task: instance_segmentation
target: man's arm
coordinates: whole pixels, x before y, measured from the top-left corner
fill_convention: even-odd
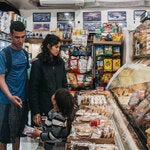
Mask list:
[[[15,104],[19,106],[20,107],[22,107],[22,101],[18,96],[14,96],[11,94],[5,81],[5,74],[0,74],[0,88],[5,94],[8,98],[10,100]]]

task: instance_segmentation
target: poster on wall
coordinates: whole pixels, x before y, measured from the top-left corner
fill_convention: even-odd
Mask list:
[[[75,21],[75,12],[57,12],[57,21]]]
[[[50,24],[48,23],[34,23],[33,26],[33,31],[50,31]]]
[[[95,32],[96,28],[100,26],[101,24],[101,12],[83,12],[83,29],[86,30],[93,32]]]
[[[83,21],[101,21],[101,12],[83,12]]]
[[[50,22],[51,20],[51,13],[47,12],[49,13],[44,12],[42,13],[33,13],[33,22]]]
[[[75,26],[74,22],[70,21],[66,22],[57,22],[57,28],[58,28],[62,31],[71,31],[74,26]]]
[[[134,10],[134,20],[140,20],[141,15],[146,11],[144,10]]]
[[[83,29],[86,30],[91,31],[95,31],[101,24],[101,22],[83,22]]]
[[[126,11],[108,11],[108,16],[107,14],[108,20],[109,21],[126,21]]]

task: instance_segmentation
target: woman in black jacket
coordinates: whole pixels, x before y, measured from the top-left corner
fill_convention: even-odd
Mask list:
[[[53,108],[52,104],[49,99],[50,99],[57,89],[62,88],[67,88],[67,83],[65,67],[63,59],[60,56],[60,48],[61,42],[60,38],[55,35],[51,34],[47,34],[47,35],[42,43],[41,47],[42,51],[32,63],[29,85],[29,101],[32,115],[34,123],[38,125],[41,121],[41,115],[47,115],[48,111]]]

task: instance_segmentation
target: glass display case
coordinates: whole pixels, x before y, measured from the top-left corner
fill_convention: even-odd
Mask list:
[[[145,58],[141,59],[135,60],[132,63],[126,64],[119,69],[114,75],[108,84],[107,89],[109,89],[112,93],[115,99],[115,102],[118,106],[122,112],[126,119],[128,123],[131,127],[135,133],[138,138],[138,140],[142,143],[143,147],[144,150],[148,150],[148,139],[146,134],[146,130],[150,128],[150,74],[150,60]]]

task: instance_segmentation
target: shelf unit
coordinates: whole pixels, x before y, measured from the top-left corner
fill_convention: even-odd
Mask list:
[[[93,40],[93,50],[94,54],[93,55],[95,56],[94,63],[94,83],[95,81],[94,87],[102,89],[101,88],[105,89],[105,86],[106,88],[108,82],[114,73],[121,67],[122,63],[122,58],[123,50],[122,46],[123,42],[122,40],[120,41],[101,41],[95,38]],[[100,54],[97,54],[97,48],[99,45],[101,50]],[[115,49],[117,49],[118,53],[117,51],[115,55]],[[109,63],[109,65],[106,69],[106,64],[107,66]],[[110,70],[109,68],[110,66]]]

